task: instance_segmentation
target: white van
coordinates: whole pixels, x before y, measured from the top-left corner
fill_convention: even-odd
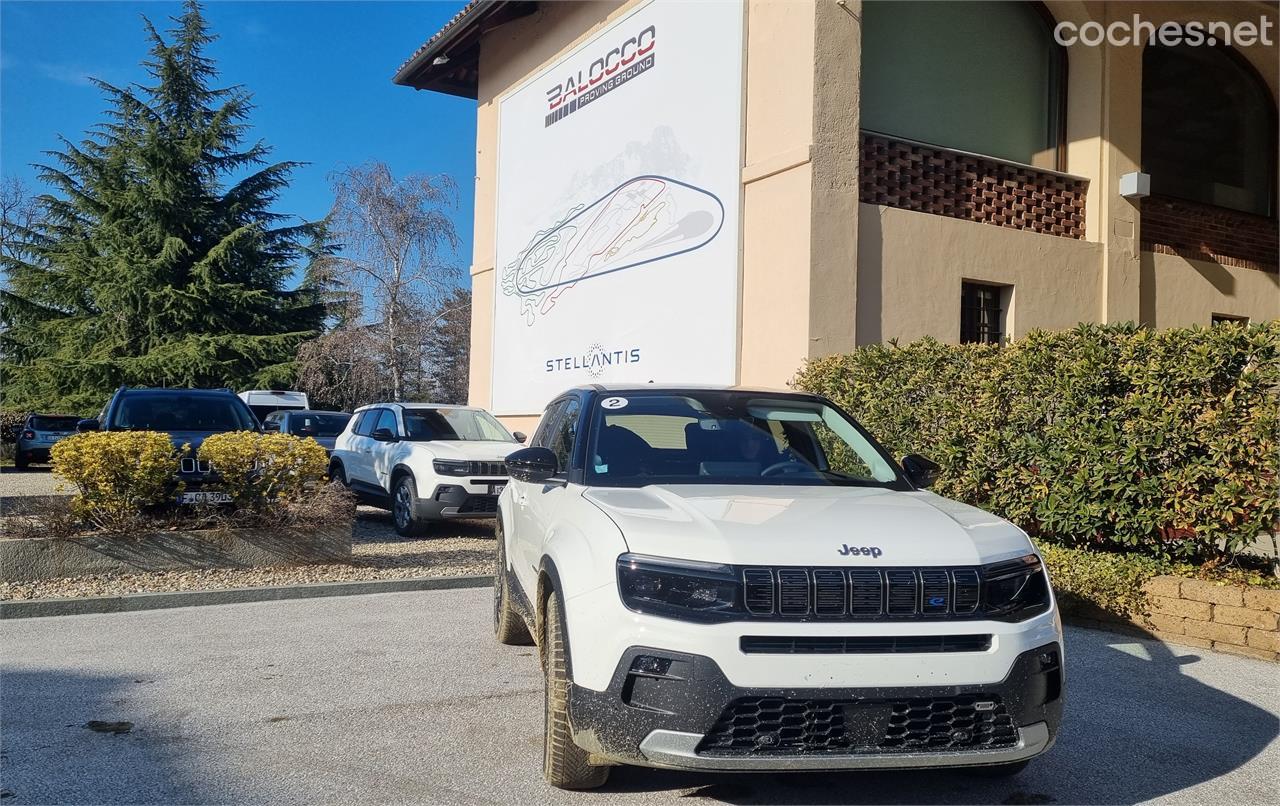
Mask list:
[[[309,401],[306,393],[292,390],[251,390],[239,393],[238,397],[248,405],[260,422],[270,413],[281,410],[305,410],[309,408]]]

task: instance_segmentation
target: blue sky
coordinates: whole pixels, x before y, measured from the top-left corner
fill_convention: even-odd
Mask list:
[[[274,148],[273,159],[306,161],[278,203],[279,211],[311,219],[325,216],[333,199],[326,176],[336,168],[376,159],[385,161],[395,173],[451,174],[461,194],[455,220],[463,242],[456,264],[464,269],[470,261],[474,180],[475,101],[394,86],[389,79],[403,60],[459,10],[461,0],[443,2],[207,2],[203,10],[219,38],[207,51],[218,63],[223,84],[245,84],[256,103],[250,139],[261,139]],[[57,147],[56,134],[78,142],[89,127],[101,120],[106,103],[86,77],[90,75],[118,85],[147,79],[139,64],[147,48],[140,15],[146,14],[162,32],[182,7],[176,2],[4,2],[0,4],[0,174],[21,177],[41,192],[30,163],[48,161],[42,152]]]

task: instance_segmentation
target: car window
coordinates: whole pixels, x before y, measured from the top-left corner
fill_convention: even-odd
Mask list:
[[[746,392],[690,392],[684,393],[638,392],[608,399],[594,410],[587,466],[588,483],[609,486],[698,483],[886,486],[897,490],[904,484],[891,461],[848,416],[821,401],[799,397],[765,397]]]
[[[386,429],[393,435],[397,435],[398,431],[396,423],[395,413],[389,409],[382,409],[378,420],[373,430]]]
[[[75,431],[79,418],[71,417],[45,416],[36,415],[30,418],[28,427],[37,431]]]
[[[292,415],[288,418],[288,432],[298,436],[323,437],[334,437],[341,433],[350,419],[350,415],[342,414],[332,414],[301,413]]]
[[[427,409],[415,409],[407,408],[403,410],[405,438],[415,441],[491,441],[514,442],[514,438],[500,423],[485,411],[467,408],[438,407]]]
[[[568,401],[556,401],[547,408],[530,443],[530,447],[549,447],[551,439],[551,434],[560,413]]]
[[[258,423],[245,404],[233,396],[197,394],[143,392],[127,394],[120,401],[109,427],[113,430],[122,430],[222,432],[240,430],[257,430]]]
[[[548,447],[556,454],[560,471],[569,470],[574,445],[576,441],[580,409],[580,404],[578,398],[572,398],[567,402],[557,425],[554,430],[551,443]]]
[[[372,431],[379,413],[382,409],[372,409],[361,412],[357,416],[357,420],[353,430],[355,434],[363,436],[368,436]]]

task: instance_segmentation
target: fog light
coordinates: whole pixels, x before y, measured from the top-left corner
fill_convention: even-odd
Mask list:
[[[665,676],[671,667],[671,659],[652,656],[642,655],[635,658],[631,666],[631,671],[635,673],[657,676]]]

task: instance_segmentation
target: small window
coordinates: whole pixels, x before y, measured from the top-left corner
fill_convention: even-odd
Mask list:
[[[1004,338],[1005,304],[1010,287],[972,282],[963,282],[961,297],[961,328],[960,339],[961,343],[1001,344]]]
[[[569,469],[577,434],[580,406],[578,398],[571,398],[566,404],[559,422],[555,429],[550,448],[556,454],[560,470],[565,471]]]
[[[358,414],[356,423],[352,430],[355,435],[368,436],[371,434],[378,416],[380,409],[371,409]]]
[[[567,401],[562,401],[553,402],[546,410],[530,443],[530,447],[550,447],[552,430]]]
[[[381,429],[386,429],[393,435],[398,434],[395,413],[389,409],[382,409],[378,420],[374,428],[375,431]]]
[[[1246,316],[1242,316],[1226,314],[1220,314],[1214,313],[1211,318],[1212,325],[1229,324],[1236,324],[1245,325],[1249,324],[1250,319]]]

